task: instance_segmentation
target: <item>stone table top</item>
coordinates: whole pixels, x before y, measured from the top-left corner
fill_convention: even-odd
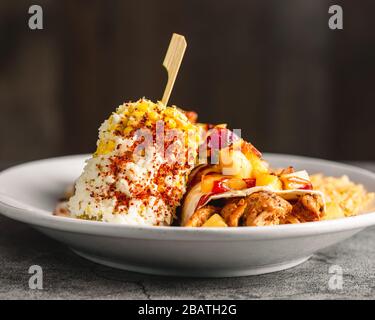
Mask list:
[[[325,249],[312,256],[310,260],[296,267],[284,271],[263,275],[233,278],[207,279],[175,278],[148,275],[118,270],[96,264],[85,260],[76,255],[63,245],[43,235],[24,224],[0,216],[0,299],[371,299],[375,298],[375,228],[366,229],[348,240]],[[40,265],[43,269],[43,290],[31,290],[28,284],[30,276],[28,270],[31,265]],[[330,289],[329,282],[332,276],[329,271],[334,264],[343,269],[342,289]],[[375,163],[355,163],[375,172]],[[0,170],[9,165],[0,163]]]

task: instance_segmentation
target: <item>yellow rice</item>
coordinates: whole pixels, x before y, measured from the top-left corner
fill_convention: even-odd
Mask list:
[[[321,174],[316,174],[311,176],[310,176],[314,189],[322,191],[324,193],[327,205],[325,219],[333,219],[348,216],[356,215],[365,211],[371,206],[375,196],[375,193],[371,193],[367,192],[363,185],[354,183],[345,175],[341,177],[332,177],[324,176]]]

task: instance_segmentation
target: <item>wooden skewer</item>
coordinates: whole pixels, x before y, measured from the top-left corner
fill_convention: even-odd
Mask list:
[[[168,75],[168,81],[163,95],[162,102],[165,105],[167,105],[175,81],[182,61],[187,44],[184,36],[180,35],[174,33],[172,36],[163,64],[167,71]]]

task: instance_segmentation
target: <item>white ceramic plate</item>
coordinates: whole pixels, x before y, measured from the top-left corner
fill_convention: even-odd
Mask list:
[[[359,216],[329,221],[313,222],[295,225],[268,226],[264,227],[207,228],[153,227],[130,226],[79,220],[53,216],[51,212],[66,186],[70,185],[80,174],[87,155],[77,155],[31,162],[11,168],[0,173],[0,212],[13,219],[27,223],[49,236],[68,245],[76,253],[90,260],[113,267],[134,271],[154,274],[209,277],[242,276],[266,273],[289,268],[305,261],[316,251],[350,237],[368,226],[375,224],[375,213],[367,213]],[[294,166],[298,169],[305,169],[312,173],[322,172],[327,175],[339,176],[345,174],[355,182],[364,184],[369,191],[375,191],[375,174],[355,167],[322,160],[286,155],[269,154],[264,157],[275,167]]]

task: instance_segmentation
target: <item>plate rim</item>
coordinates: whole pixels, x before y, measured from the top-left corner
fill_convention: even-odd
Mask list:
[[[115,237],[161,240],[191,240],[195,241],[206,240],[216,241],[221,240],[245,240],[278,239],[309,236],[363,229],[375,224],[375,211],[356,216],[331,220],[284,225],[251,227],[229,228],[182,228],[178,226],[145,226],[108,223],[53,216],[50,211],[34,208],[18,207],[8,202],[17,200],[0,192],[0,213],[12,219],[38,227],[68,232]],[[375,181],[375,173],[368,170],[351,165],[333,161],[296,155],[273,153],[264,153],[264,157],[281,158],[293,157],[293,160],[317,163],[352,170],[367,176]],[[17,170],[23,167],[39,163],[76,158],[83,160],[89,158],[90,154],[76,154],[31,161],[13,166],[0,172],[0,178],[11,171]]]

